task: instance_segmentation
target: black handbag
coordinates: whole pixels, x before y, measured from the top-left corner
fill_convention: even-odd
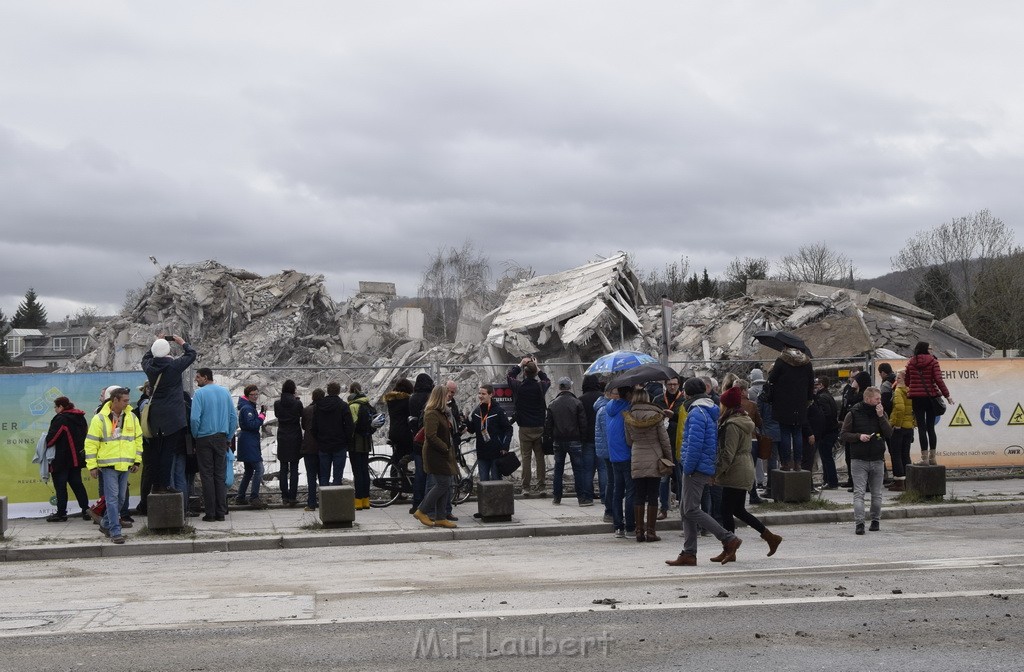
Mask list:
[[[942,396],[931,397],[931,402],[934,415],[937,417],[941,416],[947,411],[947,406]]]
[[[513,452],[509,451],[504,454],[499,456],[495,461],[498,469],[502,476],[510,476],[521,467],[521,462],[518,456]]]

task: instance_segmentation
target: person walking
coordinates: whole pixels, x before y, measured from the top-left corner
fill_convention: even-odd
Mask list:
[[[85,466],[85,442],[89,424],[85,418],[84,411],[78,410],[66,395],[54,399],[54,414],[45,438],[46,447],[54,449],[53,459],[49,465],[49,472],[52,478],[56,493],[57,511],[46,518],[47,522],[67,522],[68,486],[72,490],[80,507],[82,519],[88,520],[88,495],[82,480],[81,471]]]
[[[439,386],[432,390],[426,404],[423,417],[424,441],[422,451],[424,471],[434,477],[433,485],[426,494],[413,514],[416,519],[428,527],[457,528],[457,523],[447,520],[447,500],[450,495],[451,478],[458,473],[452,443],[452,424],[446,411],[446,390]]]
[[[227,389],[214,383],[214,375],[210,368],[203,367],[197,370],[195,378],[197,389],[193,397],[190,412],[190,427],[195,440],[196,456],[203,494],[204,508],[204,521],[224,521],[228,511],[226,476],[227,472],[227,456],[230,438],[234,436],[237,428],[237,416],[233,407],[231,396]]]
[[[734,386],[721,394],[720,401],[723,410],[718,422],[718,453],[715,480],[723,488],[722,501],[723,527],[730,532],[735,533],[735,518],[738,518],[760,534],[769,547],[768,556],[773,556],[783,539],[769,531],[760,520],[746,510],[745,503],[747,493],[754,481],[754,469],[753,460],[749,449],[755,429],[755,422],[744,406],[744,394],[741,386]],[[728,563],[736,560],[735,551],[730,554],[724,549],[720,554],[711,558],[711,562]]]
[[[892,429],[881,402],[881,391],[876,387],[867,387],[863,392],[863,400],[854,405],[843,421],[841,439],[850,445],[852,475],[854,486],[854,504],[855,534],[864,535],[865,525],[864,496],[867,489],[871,490],[870,531],[878,531],[882,504],[882,485],[884,473],[885,439],[892,436]]]
[[[717,424],[719,416],[719,406],[707,395],[705,383],[697,378],[690,378],[683,385],[687,413],[681,455],[681,465],[683,473],[683,514],[684,546],[677,559],[666,561],[669,566],[693,566],[697,564],[697,550],[698,526],[715,535],[723,544],[724,558],[732,558],[743,541],[732,532],[727,530],[710,515],[701,510],[701,497],[705,487],[713,478],[716,472],[717,456]]]
[[[656,521],[658,517],[658,502],[662,470],[658,467],[662,459],[672,464],[672,449],[666,427],[666,419],[659,407],[651,403],[647,392],[642,389],[633,391],[629,410],[624,413],[624,422],[627,442],[631,448],[631,476],[634,488],[634,515],[636,523],[635,532],[637,542],[654,542],[662,540],[656,533]]]
[[[944,381],[938,360],[931,354],[928,342],[920,341],[915,346],[913,356],[908,360],[905,370],[906,382],[918,431],[921,458],[920,465],[936,465],[937,438],[935,428],[941,397],[945,397],[948,406],[952,406],[953,400]]]
[[[302,445],[302,429],[301,425],[303,405],[296,395],[296,383],[289,379],[283,383],[280,398],[274,402],[274,414],[278,421],[277,438],[277,455],[280,467],[279,476],[280,489],[283,504],[293,507],[297,505],[298,471]]]

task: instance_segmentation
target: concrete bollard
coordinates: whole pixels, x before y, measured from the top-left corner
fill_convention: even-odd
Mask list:
[[[771,498],[777,502],[799,503],[810,501],[813,490],[811,472],[806,470],[792,471],[772,470],[771,475]]]
[[[946,493],[946,467],[942,465],[907,465],[906,470],[905,492],[913,492],[925,497],[943,497]]]
[[[514,487],[512,481],[484,481],[477,484],[478,494],[477,502],[480,521],[485,522],[510,522],[514,513]]]
[[[353,486],[324,486],[319,489],[319,516],[324,527],[335,528],[351,528],[355,519],[355,499]]]
[[[4,537],[8,528],[8,500],[7,496],[0,496],[0,538]]]
[[[147,525],[150,530],[158,532],[163,531],[180,531],[185,525],[183,506],[183,493],[151,493],[147,499]]]

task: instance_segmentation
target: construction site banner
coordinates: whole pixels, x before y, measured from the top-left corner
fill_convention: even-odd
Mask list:
[[[145,382],[145,375],[140,371],[130,372],[70,373],[51,373],[0,375],[0,495],[8,496],[9,514],[12,518],[45,516],[54,511],[55,491],[51,480],[45,484],[41,477],[40,463],[33,463],[38,441],[48,430],[53,414],[53,400],[65,395],[91,419],[98,405],[101,391],[110,385],[121,385],[131,388],[133,402],[137,397],[136,388]],[[97,498],[95,482],[84,469],[82,475],[91,499]],[[71,512],[77,511],[73,493],[69,492]],[[138,475],[134,475],[132,489],[137,492]]]
[[[943,378],[954,402],[939,419],[936,427],[939,463],[951,468],[994,467],[1024,467],[1024,386],[1020,385],[1024,377],[1024,359],[993,359],[940,359]],[[895,371],[904,370],[907,360],[879,360],[875,364],[888,361]],[[919,459],[919,441],[916,430],[911,454],[915,462]]]

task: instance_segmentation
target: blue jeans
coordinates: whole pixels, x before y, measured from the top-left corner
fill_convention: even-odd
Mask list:
[[[599,457],[595,455],[595,459],[599,490],[598,494],[601,502],[606,505],[606,513],[610,516],[611,512],[608,506],[610,501],[609,482],[609,462],[607,458]]]
[[[582,494],[584,500],[591,501],[595,500],[594,486],[593,488],[596,463],[595,443],[584,442],[582,445],[582,485],[583,489]]]
[[[342,485],[343,476],[347,455],[347,450],[340,450],[336,452],[330,453],[321,451],[319,454],[319,486],[334,485]]]
[[[126,499],[129,471],[118,471],[112,467],[100,468],[100,475],[101,481],[104,485],[104,494],[106,505],[106,510],[104,516],[104,529],[108,530],[111,537],[121,536],[122,531],[120,521],[120,511]]]
[[[681,494],[680,490],[682,479],[682,473],[678,462],[675,463],[674,474],[661,477],[659,496],[660,511],[668,511],[670,486],[674,486],[674,492],[677,501],[681,500]]]
[[[262,460],[255,462],[243,462],[244,466],[244,472],[243,477],[237,492],[237,500],[243,503],[246,499],[246,492],[251,481],[251,499],[258,499],[264,471],[264,464]]]
[[[494,481],[503,480],[497,464],[497,460],[491,460],[479,458],[477,463],[478,469],[479,479],[481,482],[486,481]]]
[[[824,483],[829,486],[838,486],[838,476],[833,452],[833,448],[838,437],[839,431],[834,429],[834,431],[823,434],[822,440],[818,442],[817,448],[822,466]]]
[[[185,511],[187,512],[188,508],[190,494],[187,483],[186,474],[186,456],[184,452],[174,454],[172,465],[171,476],[172,486],[181,492]]]
[[[413,506],[418,507],[425,497],[426,491],[426,474],[423,467],[422,452],[418,447],[413,451],[413,458],[415,470],[413,480]]]
[[[574,480],[574,487],[577,499],[581,502],[585,500],[582,472],[582,443],[577,441],[556,441],[554,458],[553,493],[554,500],[560,500],[563,493],[563,485],[565,462],[568,454]]]
[[[634,487],[631,472],[631,462],[611,462],[613,479],[612,512],[615,530],[625,530],[631,533],[635,530],[634,503]]]
[[[803,437],[801,425],[792,425],[780,424],[780,430],[781,438],[778,445],[779,458],[783,464],[790,462],[796,462],[798,469],[802,459],[802,455]]]

